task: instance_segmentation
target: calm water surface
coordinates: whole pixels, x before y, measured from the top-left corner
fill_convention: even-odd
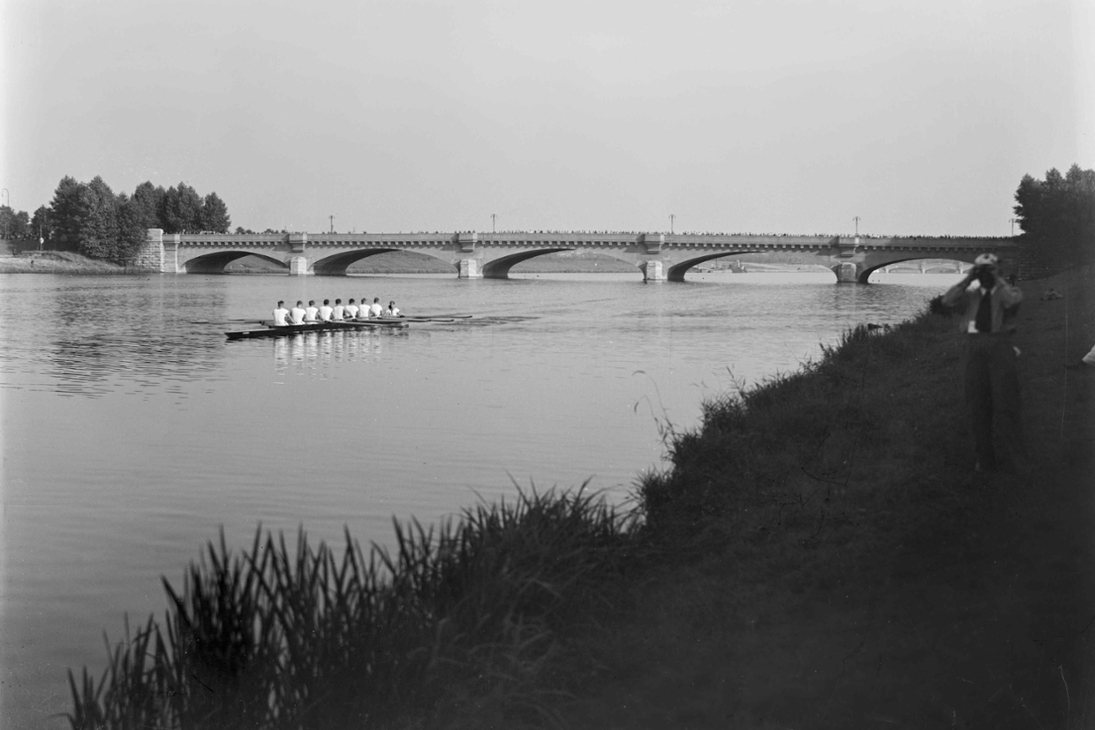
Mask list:
[[[508,281],[461,281],[446,277],[92,277],[0,274],[0,416],[3,550],[0,565],[0,727],[64,727],[69,700],[64,670],[88,665],[98,674],[106,657],[101,633],[120,639],[125,612],[137,623],[166,607],[159,576],[179,584],[184,567],[223,528],[230,546],[248,546],[258,525],[340,543],[344,525],[360,541],[388,542],[392,516],[431,521],[476,502],[513,494],[517,485],[573,487],[587,481],[619,503],[627,499],[639,471],[662,467],[661,426],[695,426],[702,398],[796,367],[855,323],[895,323],[912,315],[959,275],[884,275],[879,286],[835,285],[829,274],[693,274],[685,284],[644,284],[637,275],[528,275]],[[482,323],[416,325],[402,332],[317,333],[285,339],[226,342],[224,319],[268,316],[276,300],[394,298],[406,313],[473,312]]]

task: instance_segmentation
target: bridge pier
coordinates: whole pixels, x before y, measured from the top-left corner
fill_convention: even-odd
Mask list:
[[[646,262],[641,265],[644,277],[644,281],[665,281],[667,278],[664,268],[663,262],[659,260],[652,260]]]
[[[855,263],[846,261],[833,266],[832,270],[836,275],[838,283],[858,283],[858,268]]]
[[[483,276],[479,268],[479,264],[478,260],[471,258],[468,258],[459,260],[458,279],[481,279]]]
[[[304,256],[292,256],[289,261],[289,275],[305,276],[310,274],[308,259]]]

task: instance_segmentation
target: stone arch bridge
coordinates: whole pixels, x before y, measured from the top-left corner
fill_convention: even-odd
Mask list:
[[[707,261],[737,254],[775,252],[810,253],[836,274],[837,281],[866,283],[871,271],[900,262],[924,259],[949,259],[971,263],[978,254],[991,250],[1001,257],[1004,271],[1014,271],[1018,248],[1013,238],[959,237],[867,237],[718,234],[518,232],[482,233],[477,232],[386,234],[289,233],[285,234],[165,234],[159,229],[149,229],[145,245],[138,258],[139,269],[167,273],[222,273],[227,263],[251,254],[277,263],[294,275],[345,275],[348,265],[370,256],[391,251],[411,251],[446,261],[460,278],[506,278],[512,266],[535,256],[564,251],[591,251],[625,261],[642,271],[645,281],[683,281],[687,269]]]

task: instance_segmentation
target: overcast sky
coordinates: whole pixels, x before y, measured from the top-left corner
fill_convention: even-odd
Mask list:
[[[501,229],[667,230],[673,213],[678,231],[837,233],[851,231],[855,215],[866,233],[1007,235],[1014,189],[1025,172],[1041,177],[1048,168],[1095,167],[1095,14],[1092,0],[678,0],[661,3],[620,0],[284,1],[1,0],[0,182],[17,211],[48,204],[61,177],[102,177],[119,193],[148,180],[167,187],[182,181],[226,200],[234,226],[322,231],[333,221],[337,231],[490,230],[493,212]]]

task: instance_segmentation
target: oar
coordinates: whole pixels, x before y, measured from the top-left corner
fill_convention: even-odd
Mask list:
[[[208,324],[217,325],[240,324],[261,324],[266,320],[244,319],[229,319],[227,320],[194,320],[188,321],[192,324]]]

